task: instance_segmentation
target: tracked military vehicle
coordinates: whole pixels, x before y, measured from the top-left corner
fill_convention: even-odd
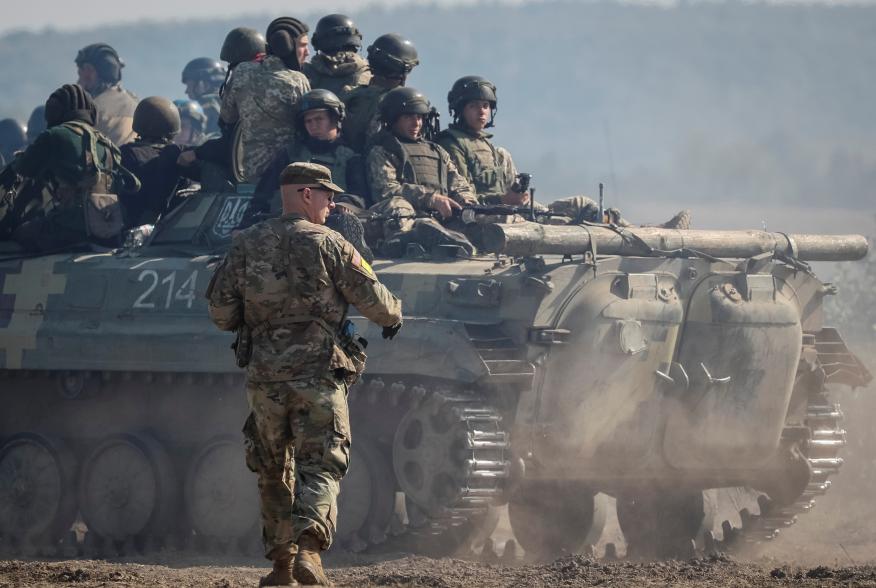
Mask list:
[[[704,548],[768,538],[811,507],[842,463],[841,411],[827,393],[834,384],[863,385],[871,377],[822,317],[822,299],[832,291],[809,271],[806,260],[852,260],[865,256],[868,242],[857,236],[784,235],[780,233],[619,228],[605,225],[555,226],[521,223],[486,227],[484,238],[493,254],[463,259],[440,255],[375,261],[379,278],[404,300],[405,326],[393,342],[383,341],[373,326],[353,317],[370,343],[367,375],[350,391],[354,443],[351,472],[342,484],[339,540],[349,548],[364,549],[397,535],[418,549],[450,550],[492,530],[496,506],[507,504],[514,533],[527,552],[575,550],[600,535],[600,512],[594,497],[600,491],[617,497],[619,519],[631,550],[649,554],[701,539]],[[230,353],[231,335],[217,331],[207,318],[204,290],[249,202],[247,195],[197,193],[166,217],[143,245],[115,251],[34,256],[7,250],[0,259],[0,530],[4,551],[143,550],[174,542],[232,549],[257,543],[258,515],[254,476],[245,469],[240,429],[246,412],[242,377]],[[741,514],[742,524],[709,525],[707,489],[748,487],[758,491],[759,505]]]

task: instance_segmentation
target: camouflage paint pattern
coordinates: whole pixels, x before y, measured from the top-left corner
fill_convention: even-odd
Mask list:
[[[240,121],[244,171],[247,181],[255,183],[285,145],[294,139],[296,106],[302,95],[311,89],[307,78],[300,72],[288,69],[279,57],[267,56],[262,62],[244,62],[237,66],[222,96],[221,118],[225,123],[233,124]]]
[[[334,379],[312,378],[313,379],[282,382],[248,382],[247,395],[251,413],[244,428],[247,464],[258,476],[263,536],[266,558],[275,559],[283,554],[295,554],[295,544],[302,533],[309,531],[321,540],[323,549],[331,547],[337,525],[337,501],[341,480],[347,471],[350,461],[351,436],[345,384]]]

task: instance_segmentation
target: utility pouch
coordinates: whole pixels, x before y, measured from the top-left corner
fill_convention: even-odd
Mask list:
[[[237,366],[240,368],[246,368],[249,364],[252,356],[253,346],[252,332],[249,326],[243,324],[236,332],[236,337],[234,343],[230,346],[234,352]]]
[[[355,371],[354,373],[345,374],[342,376],[349,386],[356,382],[364,371],[367,357],[365,353],[368,344],[367,340],[359,335],[354,323],[347,319],[342,325],[338,337],[338,344],[349,359],[352,364]]]
[[[120,203],[117,194],[95,193],[90,193],[85,196],[84,209],[86,230],[88,235],[103,239],[109,239],[119,236],[124,226],[124,222]]]

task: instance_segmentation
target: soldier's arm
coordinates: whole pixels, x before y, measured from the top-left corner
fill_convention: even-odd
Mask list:
[[[332,273],[333,281],[347,302],[355,306],[366,318],[383,327],[397,326],[402,320],[401,301],[384,286],[380,283],[371,267],[351,244],[338,235],[325,240],[324,251],[327,269]]]
[[[239,120],[239,112],[236,98],[235,83],[234,85],[235,78],[232,77],[221,98],[220,119],[225,123],[232,125]]]
[[[439,151],[444,162],[447,167],[447,177],[449,192],[449,196],[461,204],[470,204],[475,205],[479,202],[475,191],[473,187],[466,178],[462,175],[445,150],[439,147]]]
[[[242,326],[244,322],[245,258],[245,251],[242,240],[239,235],[234,238],[232,245],[223,261],[214,273],[206,293],[210,318],[219,329],[229,331],[234,330]]]
[[[397,181],[397,169],[392,157],[383,147],[376,145],[371,148],[366,159],[366,171],[371,191],[371,195],[375,202],[398,196],[405,198],[418,210],[426,210],[430,208],[431,199],[437,192],[423,186]]]

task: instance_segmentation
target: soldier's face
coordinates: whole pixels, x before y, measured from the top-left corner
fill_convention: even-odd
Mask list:
[[[99,78],[96,70],[92,64],[85,63],[77,68],[78,76],[77,83],[84,89],[89,92],[93,92],[97,85]]]
[[[305,112],[303,121],[305,128],[309,136],[317,140],[330,141],[336,140],[338,135],[338,124],[327,110],[314,110],[316,111]]]
[[[188,81],[186,84],[186,88],[185,92],[188,98],[192,100],[197,100],[201,95],[205,94],[205,84],[201,81]]]
[[[307,211],[308,220],[316,224],[325,224],[327,218],[335,206],[334,201],[334,192],[320,187],[307,187],[302,190],[302,200],[304,201]]]
[[[309,46],[309,37],[306,35],[302,35],[297,38],[297,46],[296,50],[299,64],[304,64],[307,60],[310,54],[308,44]]]
[[[488,123],[490,118],[490,103],[487,101],[474,100],[469,102],[464,106],[463,117],[465,124],[473,130],[480,131],[484,129]]]
[[[423,115],[417,114],[408,113],[400,115],[393,125],[393,130],[398,136],[412,140],[416,140],[420,135],[423,125]]]

